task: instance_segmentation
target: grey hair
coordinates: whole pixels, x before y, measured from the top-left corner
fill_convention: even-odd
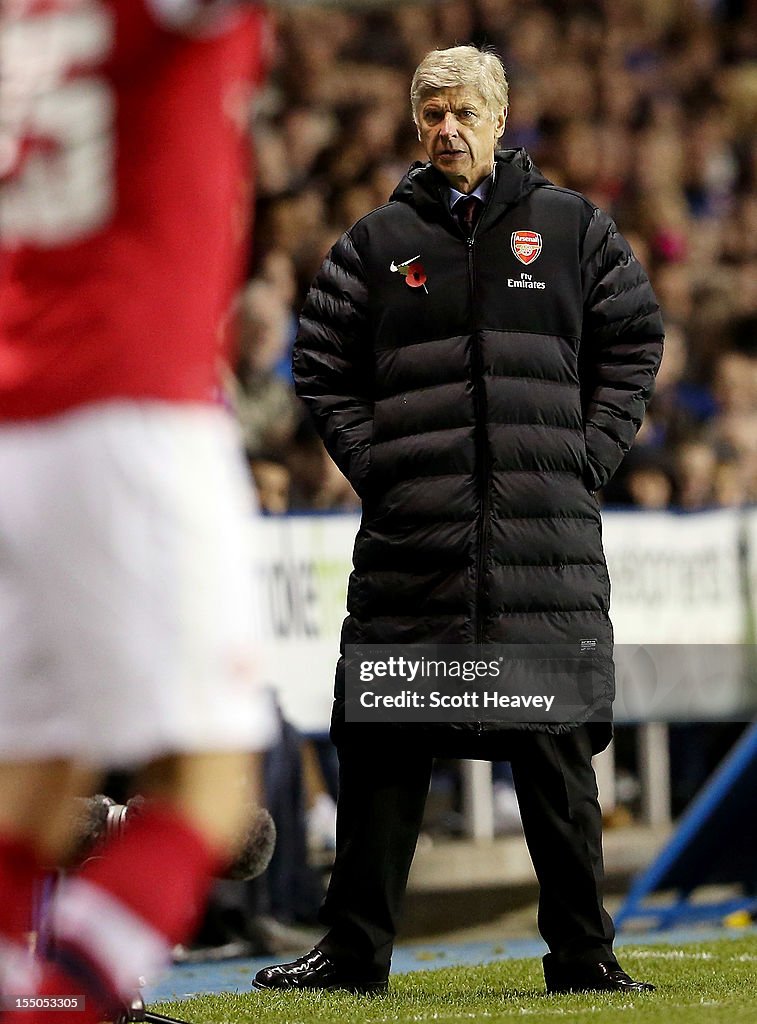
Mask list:
[[[509,89],[504,67],[498,55],[490,49],[480,49],[471,45],[462,45],[449,48],[430,51],[421,62],[414,73],[410,93],[411,105],[414,122],[418,123],[418,110],[421,103],[427,96],[443,89],[469,86],[475,88],[484,101],[489,112],[494,116],[507,108]]]

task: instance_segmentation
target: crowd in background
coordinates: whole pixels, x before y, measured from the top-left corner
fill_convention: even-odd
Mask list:
[[[451,0],[430,4],[409,2],[381,9],[301,8],[278,13],[272,68],[256,114],[257,192],[256,227],[248,282],[240,301],[241,356],[232,388],[261,502],[270,511],[357,508],[358,500],[326,455],[293,394],[290,364],[297,314],[309,283],[333,241],[359,217],[385,202],[411,162],[423,158],[411,117],[408,94],[413,69],[428,50],[467,41],[494,46],[504,59],[512,89],[504,146],[524,146],[545,175],[556,184],[581,191],[613,216],[652,278],[667,323],[666,353],[648,418],[624,468],[602,497],[605,502],[650,508],[734,505],[757,501],[757,6],[748,0]]]

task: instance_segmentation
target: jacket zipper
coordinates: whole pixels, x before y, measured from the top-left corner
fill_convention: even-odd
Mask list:
[[[472,353],[472,361],[476,422],[476,441],[481,510],[478,531],[478,543],[475,606],[475,644],[482,644],[484,634],[483,619],[485,567],[489,512],[489,490],[488,481],[489,459],[486,433],[487,411],[487,402],[483,379],[483,369],[474,300],[475,290],[474,242],[478,225],[483,218],[488,204],[488,199],[478,221],[466,241],[467,247],[467,260],[474,338]],[[483,730],[483,722],[475,722],[476,731],[479,735]]]

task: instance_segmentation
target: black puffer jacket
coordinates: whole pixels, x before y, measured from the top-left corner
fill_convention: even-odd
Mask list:
[[[589,637],[610,641],[609,584],[601,541],[600,513],[592,492],[608,481],[629,449],[643,417],[662,350],[662,322],[648,279],[610,219],[577,193],[550,185],[523,150],[498,152],[493,189],[470,240],[449,213],[445,180],[428,164],[413,167],[387,204],[358,221],[331,249],[307,297],[294,353],[296,390],[310,408],[329,452],[363,499],[363,517],[355,548],[342,643],[566,643]],[[613,689],[610,668],[596,698],[606,700]],[[407,277],[398,264],[415,263]],[[530,256],[528,242],[541,250]]]

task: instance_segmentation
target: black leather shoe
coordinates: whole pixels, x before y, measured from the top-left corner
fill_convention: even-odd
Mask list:
[[[557,963],[552,954],[546,954],[543,959],[543,965],[547,991],[551,993],[561,993],[577,991],[613,991],[629,993],[655,992],[655,986],[649,983],[635,981],[621,969],[616,960],[594,963]]]
[[[252,983],[255,988],[270,990],[345,990],[359,994],[375,994],[387,991],[388,985],[386,980],[374,981],[339,968],[323,953],[319,949],[315,948],[308,953],[292,962],[265,968],[257,973]]]

